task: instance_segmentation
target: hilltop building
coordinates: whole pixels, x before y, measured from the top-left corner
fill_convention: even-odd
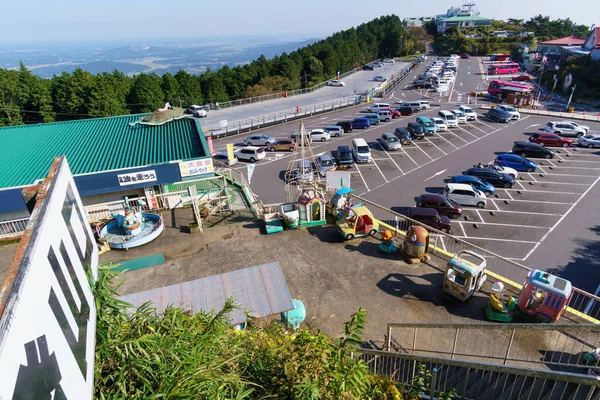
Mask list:
[[[464,5],[449,8],[445,14],[436,15],[435,20],[434,19],[438,33],[442,33],[446,31],[446,29],[457,26],[463,28],[468,28],[484,26],[491,26],[492,19],[486,18],[481,16],[479,11],[476,8],[476,3],[468,1],[463,4]]]

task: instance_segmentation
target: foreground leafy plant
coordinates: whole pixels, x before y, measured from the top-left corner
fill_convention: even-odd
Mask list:
[[[148,303],[136,309],[116,298],[116,289],[112,287],[115,274],[104,267],[94,289],[98,311],[95,384],[95,397],[102,399],[139,398],[216,399],[358,399],[397,400],[402,398],[394,383],[386,378],[372,376],[364,362],[350,357],[352,346],[359,345],[366,319],[366,311],[360,308],[345,325],[342,337],[335,339],[303,329],[293,333],[276,323],[250,327],[242,332],[229,327],[227,316],[235,307],[232,299],[228,299],[220,312],[192,314],[173,307],[168,308],[160,316]]]

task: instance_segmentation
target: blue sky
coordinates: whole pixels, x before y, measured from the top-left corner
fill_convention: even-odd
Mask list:
[[[0,34],[4,42],[39,43],[49,41],[93,41],[168,38],[245,35],[280,35],[282,39],[319,37],[363,23],[382,15],[395,14],[402,18],[407,17],[432,15],[444,13],[449,6],[461,4],[462,0],[390,1],[371,2],[362,0],[323,0],[277,1],[273,0],[179,1],[176,6],[173,2],[149,0],[38,0],[12,1],[4,0],[0,17]],[[545,0],[541,2],[530,0],[481,0],[476,3],[483,16],[499,19],[516,18],[527,19],[537,14],[549,15],[553,18],[570,18],[580,24],[600,23],[600,6],[597,0],[578,0],[567,2],[563,0]]]

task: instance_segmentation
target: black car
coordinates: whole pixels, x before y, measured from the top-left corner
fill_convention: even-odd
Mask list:
[[[422,125],[416,122],[409,122],[407,126],[407,128],[410,133],[412,138],[422,140],[425,136],[425,134],[424,129]]]
[[[352,167],[354,164],[354,159],[352,155],[352,153],[349,146],[344,145],[342,146],[338,146],[336,154],[336,161],[339,166],[347,166]]]
[[[363,65],[362,67],[362,71],[363,70],[373,71],[374,69],[375,68],[371,65]]]
[[[494,169],[490,168],[471,168],[466,171],[463,171],[463,175],[474,176],[486,181],[496,187],[511,188],[515,183],[515,179],[510,175],[499,172]]]
[[[413,82],[413,88],[419,89],[420,88],[427,88],[427,89],[431,88],[431,83],[424,80],[415,80],[417,81]]]
[[[413,108],[409,106],[401,106],[397,108],[396,111],[400,112],[401,115],[405,116],[409,115],[408,116],[413,114]]]
[[[497,108],[492,108],[488,111],[487,116],[488,118],[498,122],[502,122],[506,123],[510,121],[512,119],[512,115],[505,111]]]
[[[394,132],[395,136],[399,139],[401,144],[404,145],[408,145],[412,143],[412,140],[410,132],[407,128],[396,128]]]
[[[343,120],[345,121],[340,121],[335,124],[337,126],[341,126],[344,131],[344,133],[347,133],[352,132],[352,121],[348,120]]]
[[[518,141],[513,144],[512,152],[521,156],[524,157],[543,158],[550,159],[554,157],[554,152],[546,147],[535,143],[526,142]]]
[[[410,218],[423,223],[435,229],[450,233],[451,229],[451,225],[450,218],[444,215],[440,215],[437,210],[433,208],[417,207],[410,207],[406,215]]]

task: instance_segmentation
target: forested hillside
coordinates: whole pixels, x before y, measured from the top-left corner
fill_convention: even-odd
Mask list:
[[[225,66],[216,71],[209,71],[198,76],[182,71],[173,74],[141,74],[131,77],[118,71],[94,75],[80,69],[45,79],[39,78],[23,66],[18,70],[0,69],[0,126],[46,122],[154,111],[168,101],[173,105],[207,104],[307,87],[335,76],[338,71],[346,71],[377,58],[400,56],[424,49],[424,45],[409,32],[405,31],[399,18],[393,15],[378,18],[354,28],[336,33],[327,38],[288,54],[284,53],[271,59],[262,56],[249,64],[232,68]]]

